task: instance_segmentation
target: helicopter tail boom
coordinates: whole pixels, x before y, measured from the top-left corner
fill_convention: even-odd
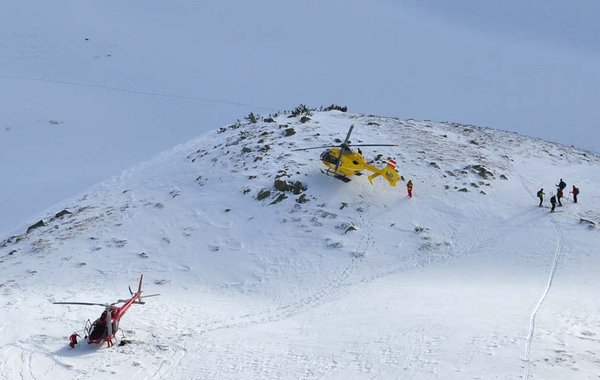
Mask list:
[[[373,184],[373,179],[379,176],[381,176],[387,180],[392,187],[395,187],[396,184],[401,178],[398,172],[395,167],[395,161],[391,160],[390,159],[384,168],[380,169],[369,164],[365,164],[366,169],[374,173],[368,177],[370,183]]]

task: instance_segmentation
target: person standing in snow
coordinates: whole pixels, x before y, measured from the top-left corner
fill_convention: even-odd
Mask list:
[[[562,207],[561,199],[563,196],[563,189],[561,189],[560,186],[557,190],[557,196],[558,206]]]
[[[77,343],[78,345],[77,337],[81,337],[80,336],[79,334],[75,332],[69,338],[69,346],[72,348],[74,348]]]
[[[550,200],[551,206],[551,211],[549,212],[553,212],[555,211],[556,203],[557,203],[556,201],[556,197],[553,193]]]
[[[545,194],[543,191],[543,188],[542,188],[537,192],[537,196],[540,200],[539,205],[539,207],[542,207],[543,199],[543,198]]]
[[[411,198],[412,198],[412,194],[413,186],[412,180],[409,180],[407,183],[407,189],[408,197]]]
[[[577,203],[577,196],[579,193],[579,189],[574,185],[573,184],[571,194],[572,192],[573,196],[574,203]]]

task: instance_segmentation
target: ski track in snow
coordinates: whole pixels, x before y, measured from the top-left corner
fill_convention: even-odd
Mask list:
[[[542,294],[530,316],[528,333],[526,338],[525,357],[525,368],[522,380],[528,380],[530,375],[531,359],[530,361],[531,345],[533,335],[535,331],[535,322],[537,313],[544,302],[551,288],[558,265],[559,260],[563,249],[563,235],[556,220],[553,219],[552,222],[556,232],[557,237],[556,248],[551,268],[548,277],[547,284]]]

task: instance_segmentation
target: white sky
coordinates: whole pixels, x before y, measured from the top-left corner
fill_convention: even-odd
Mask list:
[[[127,3],[63,1],[56,2],[11,0],[0,3],[0,169],[5,179],[0,195],[0,232],[11,232],[20,222],[33,220],[32,215],[154,154],[223,124],[228,124],[252,111],[266,114],[271,109],[289,109],[301,103],[317,106],[332,103],[347,104],[351,111],[409,118],[454,121],[510,130],[600,152],[597,127],[600,86],[600,30],[597,25],[600,4],[593,1],[475,1],[449,6],[443,1],[287,1],[136,1]]]

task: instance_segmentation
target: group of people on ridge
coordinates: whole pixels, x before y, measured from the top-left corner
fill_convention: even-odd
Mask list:
[[[556,185],[557,189],[556,196],[553,192],[550,199],[551,207],[551,212],[554,212],[557,203],[559,207],[562,207],[562,203],[560,199],[564,197],[564,191],[567,185],[561,177],[559,184]],[[574,184],[570,193],[573,194],[573,202],[577,204],[577,197],[579,193],[579,190]],[[540,200],[539,207],[542,207],[543,199],[545,194],[543,188],[542,188],[537,192],[537,196]]]

